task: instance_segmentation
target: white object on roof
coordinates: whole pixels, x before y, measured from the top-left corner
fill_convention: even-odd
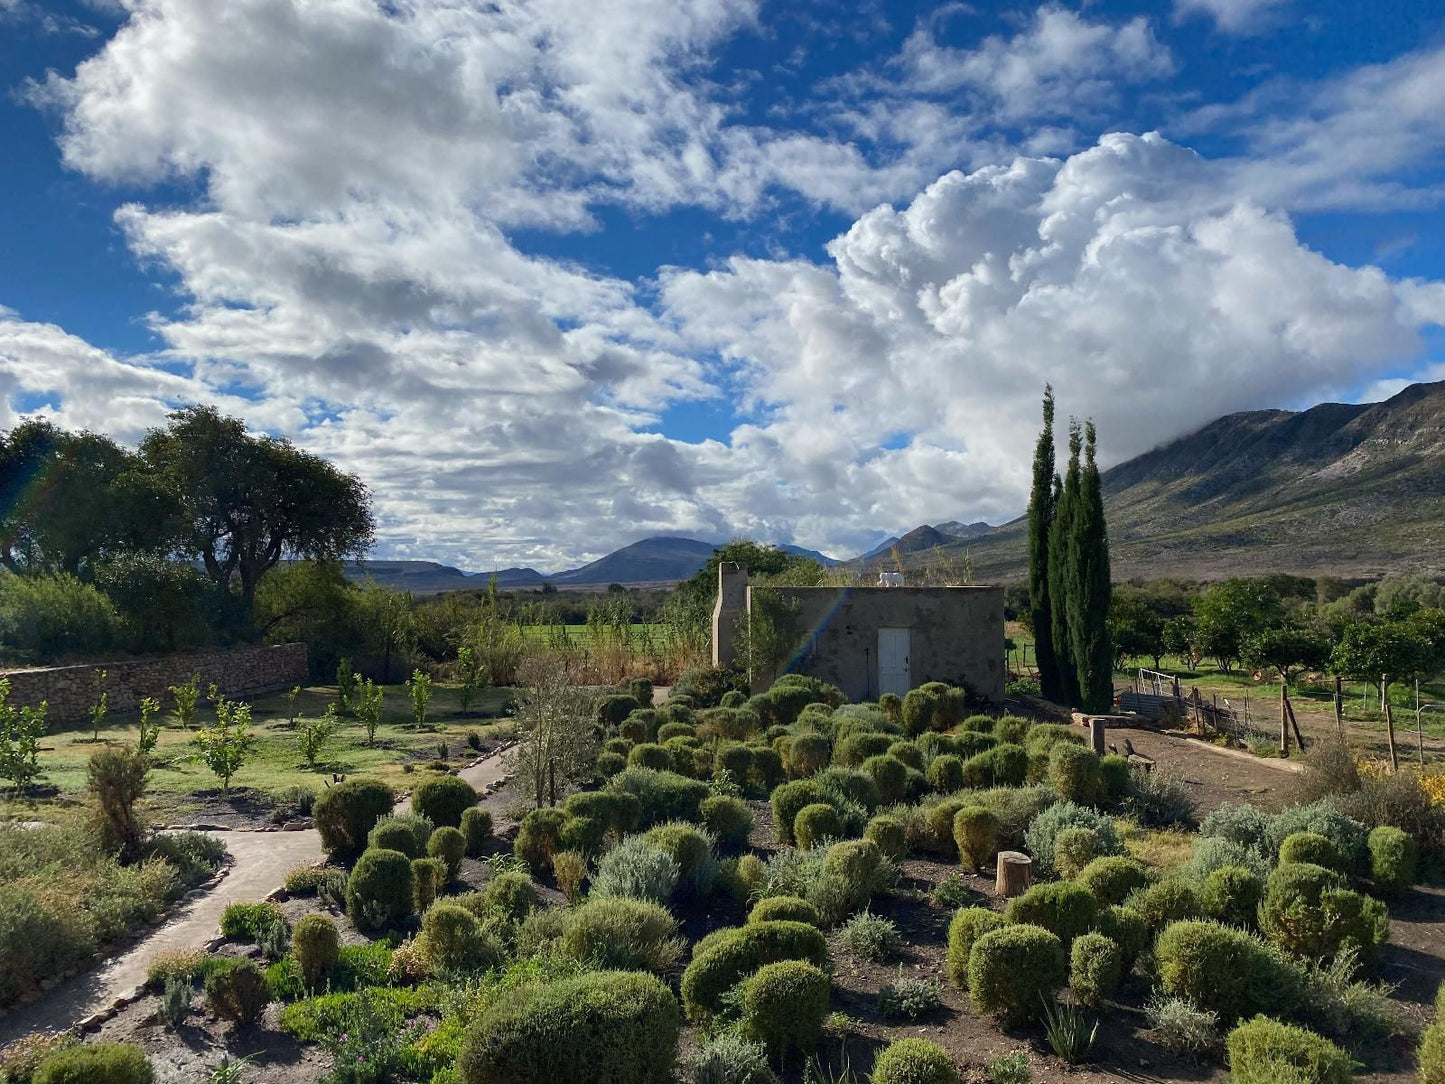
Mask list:
[[[904,578],[902,573],[898,572],[886,572],[880,571],[877,585],[881,587],[900,587],[904,586]]]

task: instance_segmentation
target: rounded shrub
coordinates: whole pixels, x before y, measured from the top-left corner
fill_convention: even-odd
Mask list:
[[[817,844],[826,840],[836,840],[844,835],[841,819],[832,805],[821,802],[817,802],[806,806],[799,811],[793,823],[793,835],[800,849],[811,849]]]
[[[536,889],[531,879],[521,872],[509,872],[496,875],[487,883],[482,893],[484,903],[487,907],[495,910],[513,922],[521,922],[537,905]]]
[[[865,828],[864,838],[872,841],[884,855],[894,860],[902,859],[907,853],[906,833],[903,823],[896,818],[888,815],[880,815],[871,819]]]
[[[1301,1084],[1350,1084],[1354,1065],[1349,1055],[1330,1041],[1310,1031],[1261,1015],[1235,1027],[1225,1039],[1231,1078],[1236,1084],[1278,1084],[1282,1081]]]
[[[657,731],[657,738],[659,743],[665,743],[673,738],[682,737],[697,737],[697,731],[693,724],[682,722],[668,722],[660,726]],[[645,734],[640,740],[646,740]]]
[[[447,882],[455,880],[460,871],[462,862],[466,854],[466,840],[459,828],[451,827],[440,827],[433,833],[427,844],[427,855],[445,861],[447,868]]]
[[[832,764],[845,767],[859,767],[872,757],[886,754],[889,748],[897,739],[891,734],[862,731],[853,731],[835,741],[832,753]]]
[[[839,798],[854,803],[870,814],[880,805],[880,797],[877,786],[870,775],[862,770],[833,766],[817,774],[813,779],[824,795],[823,800],[837,803]]]
[[[995,719],[992,733],[1002,742],[1019,745],[1023,745],[1033,724],[1029,718],[1012,714],[1006,714]]]
[[[1254,871],[1239,866],[1226,866],[1215,870],[1206,876],[1199,889],[1198,896],[1205,916],[1223,923],[1244,928],[1252,928],[1256,924],[1258,907],[1264,892],[1264,883]]]
[[[1260,928],[1267,937],[1293,955],[1318,959],[1332,957],[1352,947],[1362,959],[1369,959],[1388,936],[1388,916],[1381,902],[1345,888],[1343,876],[1330,869],[1307,863],[1291,863],[1278,866],[1269,877],[1259,911]]]
[[[1346,873],[1345,859],[1338,847],[1328,838],[1315,832],[1303,831],[1294,833],[1284,839],[1280,846],[1279,857],[1280,864],[1307,863]]]
[[[1087,827],[1064,828],[1055,838],[1053,859],[1056,872],[1062,877],[1071,879],[1077,876],[1085,866],[1098,857],[1101,845],[1099,835],[1095,829]]]
[[[887,754],[901,761],[908,767],[922,772],[925,767],[925,760],[921,749],[914,743],[910,741],[894,741],[886,750]]]
[[[447,882],[447,866],[444,860],[432,857],[412,859],[413,887],[413,909],[416,914],[423,914],[435,902],[436,894]]]
[[[327,916],[315,913],[310,913],[303,916],[295,925],[292,936],[292,952],[297,968],[307,989],[315,989],[325,980],[338,961],[340,950],[340,939],[335,924]]]
[[[1370,832],[1367,843],[1370,857],[1371,879],[1375,889],[1381,895],[1392,897],[1403,894],[1415,885],[1418,856],[1418,847],[1412,836],[1397,828],[1387,825],[1377,827]]]
[[[636,697],[629,694],[613,694],[602,698],[598,703],[597,720],[604,727],[614,727],[620,725],[635,713],[645,709]]]
[[[1051,1002],[1067,979],[1067,957],[1062,942],[1054,933],[1037,926],[1024,924],[1005,926],[985,933],[974,942],[969,956],[968,981],[971,1003],[979,1011],[993,1014],[1006,1021],[1018,1022],[1040,1011],[1041,1002]]]
[[[703,800],[699,810],[702,823],[717,840],[720,847],[736,850],[746,845],[753,825],[753,816],[746,803],[738,798],[722,795],[715,795]]]
[[[714,755],[712,768],[714,775],[725,771],[731,774],[734,780],[741,785],[746,783],[750,777],[753,758],[752,749],[746,745],[737,742],[720,745]]]
[[[752,750],[751,782],[763,792],[770,794],[772,790],[786,780],[786,772],[781,755],[771,747],[755,745]]]
[[[390,814],[394,803],[393,791],[386,784],[374,780],[357,779],[346,781],[325,791],[314,803],[312,814],[323,847],[330,855],[358,855],[366,846],[368,834],[380,819]]]
[[[783,921],[802,922],[821,928],[822,921],[816,907],[803,898],[792,896],[775,896],[759,900],[750,911],[747,920],[749,924],[767,921]]]
[[[812,964],[798,960],[785,960],[764,965],[743,982],[741,990],[741,1030],[745,1037],[763,1043],[771,1059],[780,1063],[794,1052],[806,1056],[817,1045],[828,1009],[830,983],[827,973]]]
[[[964,806],[955,814],[952,827],[952,834],[961,859],[976,871],[980,871],[998,853],[1000,825],[999,819],[995,813],[983,806]]]
[[[1078,872],[1075,878],[1079,883],[1091,891],[1102,905],[1119,905],[1133,892],[1148,885],[1151,879],[1149,871],[1141,862],[1129,857],[1116,855],[1094,858]]]
[[[1098,902],[1089,890],[1074,882],[1055,882],[1035,885],[1021,895],[1010,900],[1005,911],[1005,918],[1010,922],[1038,926],[1056,935],[1066,950],[1074,939],[1093,928],[1098,913]]]
[[[680,875],[678,861],[660,848],[653,846],[640,836],[630,836],[600,859],[590,887],[593,897],[624,897],[648,900],[660,904],[665,903],[677,889]]]
[[[1026,781],[1028,769],[1028,755],[1023,747],[1005,742],[970,757],[963,763],[964,783],[969,787],[980,788],[1000,786],[1020,786]]]
[[[620,836],[635,829],[641,817],[641,803],[635,795],[624,791],[610,789],[597,791],[579,791],[569,795],[561,808],[569,817],[588,818]]]
[[[596,765],[597,774],[600,779],[609,780],[627,768],[626,755],[608,751],[599,754]]]
[[[879,1053],[874,1065],[872,1084],[960,1084],[961,1078],[946,1052],[935,1044],[923,1039],[911,1037],[895,1041]]]
[[[799,780],[815,774],[827,766],[831,759],[831,746],[827,738],[820,734],[805,732],[792,737],[788,742],[784,758],[789,774]]]
[[[488,811],[473,806],[463,811],[460,823],[460,828],[465,838],[467,855],[474,858],[481,857],[492,834],[492,817]]]
[[[925,781],[934,792],[946,794],[955,792],[963,788],[965,784],[964,759],[948,752],[935,757],[925,770]]]
[[[1417,1050],[1420,1084],[1445,1084],[1445,1016],[1442,1016],[1424,1032]]]
[[[862,769],[873,779],[878,791],[880,804],[893,804],[903,801],[906,796],[908,768],[904,762],[894,757],[886,755],[872,756],[863,762]]]
[[[1075,938],[1071,948],[1070,986],[1085,1004],[1098,1005],[1116,992],[1122,977],[1122,952],[1119,945],[1102,933],[1090,932]]]
[[[946,963],[946,974],[950,982],[958,988],[967,988],[969,960],[973,945],[983,934],[1008,925],[1003,916],[985,907],[960,908],[951,919],[948,933]]]
[[[924,807],[922,820],[924,829],[919,842],[924,849],[952,860],[959,858],[953,827],[957,813],[966,806],[977,804],[972,797],[955,796],[944,798],[931,805]]]
[[[672,858],[678,866],[680,883],[693,886],[709,868],[713,861],[710,838],[695,825],[683,822],[673,822],[655,827],[645,833],[642,838],[647,845],[662,852]]]
[[[674,758],[668,748],[660,744],[649,742],[642,742],[633,746],[628,755],[628,766],[646,768],[658,771],[668,771],[674,769]]]
[[[381,818],[368,834],[367,849],[386,849],[399,851],[414,859],[423,856],[432,831],[431,823],[420,816],[413,815],[404,817],[392,816]]]
[[[1222,1020],[1230,1021],[1264,1012],[1290,1013],[1299,1002],[1302,995],[1296,971],[1285,965],[1267,943],[1244,931],[1201,919],[1175,922],[1159,935],[1155,948],[1160,986],[1165,992],[1189,999],[1198,1008],[1218,1013]]]
[[[455,776],[442,776],[419,783],[411,795],[412,809],[419,815],[425,817],[438,827],[459,828],[464,811],[476,805],[478,798],[476,790],[464,780]]]
[[[823,801],[823,792],[813,780],[795,780],[776,787],[770,797],[770,803],[778,835],[781,841],[790,844],[795,843],[794,822],[799,812],[805,807]]]
[[[1110,753],[1101,758],[1099,764],[1099,788],[1101,799],[1116,801],[1125,795],[1131,776],[1131,769],[1127,758],[1119,754]]]
[[[543,808],[528,812],[521,820],[514,843],[514,856],[523,862],[536,874],[550,868],[552,857],[557,851],[562,850],[561,836],[568,819],[567,814],[561,809]]]
[[[1142,917],[1130,908],[1118,905],[1101,908],[1096,924],[1097,930],[1118,945],[1121,953],[1121,973],[1127,975],[1132,971],[1136,961],[1150,946],[1152,939],[1151,932]]]
[[[1127,905],[1142,917],[1152,932],[1157,933],[1172,923],[1183,920],[1204,917],[1204,908],[1197,892],[1190,883],[1178,879],[1162,880],[1137,890],[1127,898]]]
[[[572,958],[602,969],[657,971],[669,967],[675,962],[681,950],[681,942],[677,939],[678,921],[663,907],[649,901],[625,898],[591,898],[566,915],[561,942],[562,950]]]
[[[1092,805],[1098,800],[1100,785],[1100,758],[1090,749],[1068,742],[1061,742],[1054,745],[1049,753],[1048,772],[1048,782],[1062,799],[1082,805]]]
[[[151,1063],[140,1046],[130,1043],[97,1042],[80,1044],[62,1048],[44,1057],[32,1075],[26,1078],[33,1084],[151,1084],[154,1078]]]
[[[642,828],[670,820],[697,821],[701,802],[711,793],[706,783],[671,771],[658,771],[646,768],[631,767],[610,780],[608,789],[633,795],[638,801],[639,815],[635,826]]]
[[[411,861],[401,852],[386,850],[369,850],[362,854],[347,882],[346,901],[348,916],[357,929],[365,933],[380,932],[397,926],[412,912],[413,892]]]
[[[690,1019],[703,1021],[721,1010],[724,997],[738,982],[765,964],[790,959],[803,960],[821,968],[827,964],[827,943],[819,929],[806,923],[774,920],[715,931],[698,942],[694,949],[693,958],[683,975],[681,985],[683,1003]]]
[[[672,1078],[680,1022],[677,1003],[669,988],[655,977],[641,973],[604,971],[522,988],[507,997],[496,999],[468,1030],[456,1067],[460,1084],[545,1084],[578,1079],[579,1067],[585,1066],[588,1079],[626,1081],[630,1084],[667,1084]]]
[[[472,969],[496,962],[493,944],[487,936],[481,920],[468,908],[454,903],[438,902],[422,917],[422,933],[416,944],[432,971],[443,974]]]
[[[974,714],[963,719],[955,731],[993,735],[996,723],[994,717],[984,714]]]
[[[238,959],[228,961],[210,971],[205,980],[204,986],[207,1005],[216,1015],[241,1026],[252,1026],[260,1020],[270,1000],[269,990],[262,970],[251,960]]]

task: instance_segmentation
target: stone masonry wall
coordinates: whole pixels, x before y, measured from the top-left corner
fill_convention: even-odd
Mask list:
[[[202,693],[213,682],[227,698],[252,696],[305,684],[308,676],[307,648],[303,642],[278,645],[258,645],[218,651],[181,653],[126,661],[14,670],[3,674],[11,683],[10,705],[34,705],[47,700],[49,721],[66,723],[85,720],[101,689],[96,669],[107,670],[105,685],[111,712],[137,711],[142,697],[153,696],[169,708],[172,700],[167,687],[185,683],[194,674],[199,674]]]

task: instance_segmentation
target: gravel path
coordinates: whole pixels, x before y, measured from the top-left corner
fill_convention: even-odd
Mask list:
[[[229,903],[259,901],[282,884],[286,873],[297,866],[320,861],[323,854],[318,834],[313,830],[286,832],[217,831],[209,833],[224,842],[233,860],[228,874],[213,888],[180,905],[155,930],[90,972],[75,976],[34,1001],[21,1006],[0,1017],[0,1048],[26,1034],[43,1028],[59,1031],[131,994],[144,981],[147,964],[160,951],[202,947],[218,934],[221,915]],[[500,752],[457,773],[479,790],[497,784],[508,771],[510,758]],[[410,810],[410,799],[403,799],[396,807],[397,813]]]

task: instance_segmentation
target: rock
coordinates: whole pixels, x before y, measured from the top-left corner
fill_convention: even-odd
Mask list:
[[[287,832],[310,830],[314,825],[314,821],[310,818],[285,822],[281,830]]]

